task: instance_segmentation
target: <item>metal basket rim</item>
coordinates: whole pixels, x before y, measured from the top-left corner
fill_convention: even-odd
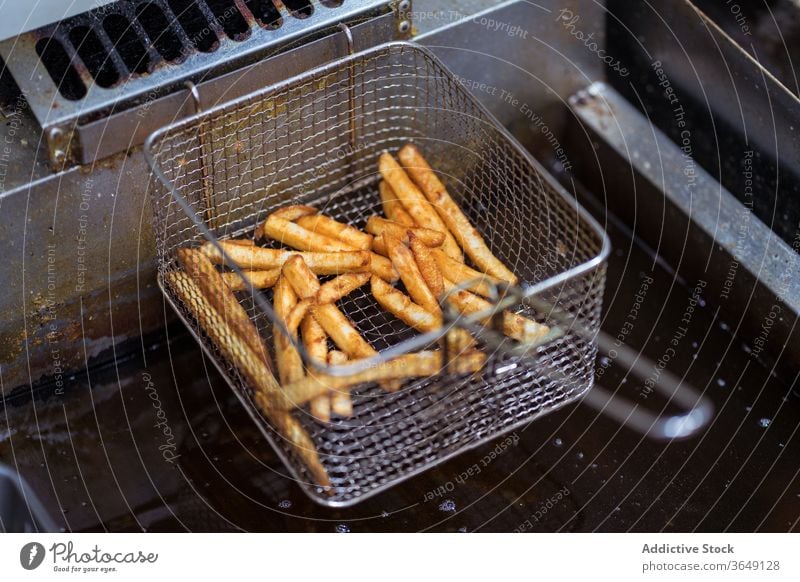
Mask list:
[[[217,246],[226,264],[233,264],[219,244],[219,240],[189,209],[189,204],[161,169],[153,151],[155,144],[167,134],[200,124],[219,113],[239,104],[276,93],[308,78],[312,78],[329,70],[336,70],[358,59],[397,48],[420,52],[455,81],[452,72],[427,48],[408,41],[392,41],[337,59],[285,80],[262,88],[228,102],[218,103],[214,107],[166,125],[148,136],[144,146],[144,153],[151,171],[200,230],[207,241]],[[508,143],[566,203],[574,208],[579,218],[600,242],[600,249],[592,259],[580,263],[562,272],[535,283],[521,285],[517,293],[522,297],[535,296],[574,278],[590,273],[604,264],[610,252],[611,244],[608,235],[595,219],[562,186],[469,91],[463,90],[462,94],[486,119],[487,123],[505,139]],[[345,376],[357,373],[387,359],[407,354],[441,337],[444,333],[428,332],[407,339],[376,356],[341,366],[321,366],[308,357],[304,346],[286,334],[306,364],[321,372],[336,376]],[[256,295],[255,300],[272,322],[283,329],[283,324],[274,315],[271,308],[262,297]],[[234,266],[234,271],[241,277],[239,269]]]

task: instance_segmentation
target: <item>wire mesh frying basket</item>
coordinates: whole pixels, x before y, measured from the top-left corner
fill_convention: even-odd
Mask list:
[[[168,300],[221,371],[301,487],[315,500],[328,506],[347,506],[577,399],[592,386],[596,345],[591,336],[599,329],[608,242],[602,230],[516,142],[432,54],[414,44],[395,42],[356,54],[164,128],[148,138],[144,151],[156,177],[152,197],[159,264],[159,282]],[[337,220],[362,228],[370,215],[381,213],[377,157],[411,142],[418,146],[495,255],[519,276],[522,293],[536,296],[581,324],[583,334],[567,328],[555,339],[532,350],[534,357],[519,357],[493,345],[491,363],[481,374],[454,375],[442,372],[432,377],[406,382],[401,390],[389,393],[370,383],[353,390],[354,416],[322,425],[301,408],[290,413],[308,435],[330,480],[331,488],[320,487],[283,428],[262,414],[250,383],[215,339],[210,337],[166,280],[179,270],[175,252],[182,247],[248,234],[272,211],[287,204],[310,204]],[[338,305],[383,358],[415,350],[430,341],[381,309],[365,287],[344,298]],[[268,348],[272,351],[274,315],[270,309],[271,291],[237,294]],[[550,324],[550,313],[517,304],[516,309],[540,323]]]

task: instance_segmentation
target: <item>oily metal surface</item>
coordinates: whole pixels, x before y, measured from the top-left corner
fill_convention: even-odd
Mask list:
[[[597,329],[603,284],[604,236],[573,202],[493,121],[430,53],[410,44],[396,43],[357,55],[163,130],[147,141],[146,153],[166,181],[152,194],[161,277],[166,280],[179,268],[174,257],[178,248],[205,243],[205,236],[172,195],[184,197],[194,215],[205,221],[215,237],[223,238],[249,231],[274,209],[290,203],[312,203],[334,218],[362,228],[368,216],[380,211],[375,164],[380,154],[416,141],[493,250],[528,285],[550,285],[543,297],[560,309],[578,318],[590,332]],[[298,412],[315,443],[334,486],[332,496],[311,485],[304,466],[262,420],[263,427],[310,495],[323,504],[347,505],[573,400],[592,385],[594,343],[567,330],[563,336],[537,350],[537,361],[504,360],[497,375],[477,377],[440,377],[412,383],[397,393],[387,394],[370,385],[356,391],[354,418],[323,427]],[[399,345],[411,332],[379,307],[366,291],[358,290],[339,304],[379,352]],[[257,414],[249,398],[250,390],[233,365],[203,333],[168,284],[163,289],[245,403]],[[272,343],[272,316],[246,295],[241,298],[269,347]],[[526,313],[530,317],[547,320],[544,314]]]

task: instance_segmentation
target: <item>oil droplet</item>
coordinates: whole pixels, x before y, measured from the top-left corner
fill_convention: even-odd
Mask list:
[[[388,512],[384,510],[381,514],[382,519],[383,518],[387,518],[389,517],[389,513]]]
[[[458,530],[458,532],[463,533],[467,533],[467,528],[465,527],[460,527]]]
[[[722,387],[726,386],[726,382],[724,379],[720,378],[716,380],[718,381],[717,382],[718,386]]]
[[[579,451],[577,454],[577,458],[579,459],[583,459],[584,457],[584,453]]]
[[[692,340],[691,347],[695,349],[698,348],[699,345],[697,341],[693,341]]]
[[[759,420],[759,426],[763,428],[767,428],[771,423],[771,419],[765,418],[763,418]]]
[[[279,502],[278,507],[282,509],[288,509],[292,507],[292,502],[289,500],[283,500]]]
[[[607,367],[610,365],[610,361],[608,357],[604,356],[603,356],[599,358],[599,362],[602,367]]]
[[[730,328],[728,324],[724,322],[720,322],[719,326],[722,331],[729,331]]]
[[[562,446],[563,444],[562,438],[556,437],[553,442],[554,445],[558,447]]]
[[[350,533],[351,531],[348,525],[344,524],[338,524],[335,529],[337,533]]]
[[[439,506],[439,510],[445,512],[456,512],[456,507],[455,502],[451,500],[444,500]]]

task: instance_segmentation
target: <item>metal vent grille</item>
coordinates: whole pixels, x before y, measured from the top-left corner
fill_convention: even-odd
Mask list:
[[[284,18],[279,6],[284,6],[289,17],[304,19],[314,14],[314,5],[308,0],[295,0],[276,4],[269,0],[122,0],[64,21],[48,30],[38,31],[41,36],[37,42],[37,53],[62,97],[71,100],[83,99],[87,91],[77,86],[91,81],[106,89],[127,82],[134,76],[148,74],[165,65],[181,62],[194,53],[213,53],[226,40],[241,42],[249,38],[254,27],[275,30],[283,26]],[[342,2],[328,3],[340,6]]]
[[[120,0],[1,42],[0,53],[50,142],[52,160],[59,161],[53,154],[56,149],[67,151],[68,147],[49,133],[52,129],[60,136],[70,136],[76,123],[86,124],[134,107],[145,105],[182,87],[186,79],[197,83],[237,70],[275,54],[276,49],[302,43],[334,30],[339,22],[356,24],[395,14],[390,0]]]

